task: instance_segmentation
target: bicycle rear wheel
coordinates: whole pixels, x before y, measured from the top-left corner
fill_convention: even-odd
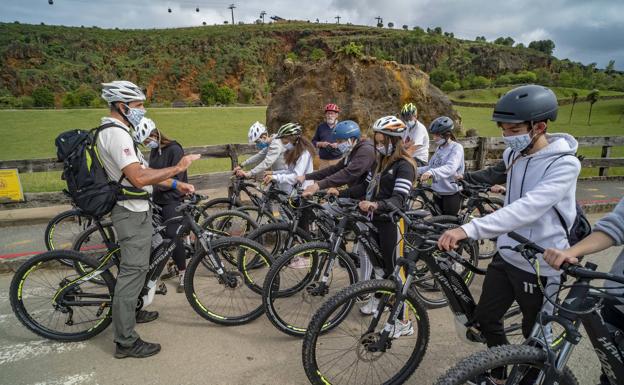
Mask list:
[[[387,280],[371,280],[357,283],[344,289],[329,299],[314,315],[307,329],[303,343],[303,365],[307,376],[311,383],[321,385],[332,383],[348,384],[402,384],[409,378],[419,365],[426,351],[429,339],[429,321],[426,309],[412,290],[408,291],[403,319],[409,327],[403,328],[398,331],[388,323],[391,312],[386,311],[396,300],[394,282]],[[359,298],[378,296],[382,308],[381,315],[364,317],[353,307]],[[325,324],[346,308],[348,313],[339,324],[330,330],[325,329]],[[389,340],[379,349],[374,345],[379,342],[381,334],[386,327],[393,337]]]
[[[119,253],[119,247],[115,242],[116,236],[112,222],[102,222],[102,230],[97,226],[92,226],[88,228],[79,235],[71,248],[96,261],[100,261],[109,254],[114,252]],[[74,261],[74,267],[78,273],[85,274],[90,271],[91,267],[83,264],[78,261]],[[94,277],[92,281],[100,284],[104,283],[102,277]],[[106,238],[115,245],[109,250],[104,240]],[[109,270],[113,276],[117,276],[117,267],[115,266]]]
[[[91,225],[93,221],[91,217],[84,215],[81,210],[76,209],[72,209],[60,213],[50,220],[46,227],[44,234],[44,242],[47,250],[71,249],[72,245],[79,234]],[[60,262],[69,265],[68,261],[61,260]]]
[[[72,265],[79,263],[88,267],[92,270],[96,270],[98,266],[96,261],[72,250],[54,250],[34,256],[19,268],[12,279],[10,287],[10,300],[13,311],[21,323],[31,331],[45,338],[60,341],[79,341],[89,339],[104,330],[111,322],[111,305],[114,291],[115,281],[109,271],[103,271],[99,276],[104,284],[94,283],[92,279],[78,282],[86,277],[78,273],[72,268],[61,263],[60,259],[71,261]]]

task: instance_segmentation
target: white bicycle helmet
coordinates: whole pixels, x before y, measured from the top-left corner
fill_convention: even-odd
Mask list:
[[[402,136],[406,128],[406,124],[401,120],[394,116],[385,116],[377,120],[372,127],[374,132],[378,132],[390,136]]]
[[[156,128],[155,124],[150,118],[143,117],[140,121],[137,127],[134,128],[133,134],[133,138],[136,143],[141,144],[145,141]]]
[[[110,104],[114,102],[121,102],[128,103],[134,101],[145,101],[146,97],[142,90],[132,82],[120,80],[121,81],[115,81],[108,83],[102,83],[102,92],[101,97]]]
[[[263,134],[267,133],[267,128],[261,123],[257,121],[249,128],[248,135],[248,139],[250,144],[252,144],[256,142]]]

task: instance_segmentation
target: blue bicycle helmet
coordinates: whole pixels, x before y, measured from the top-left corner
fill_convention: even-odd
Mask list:
[[[349,120],[340,121],[336,126],[332,134],[332,141],[341,140],[347,140],[354,137],[357,139],[360,139],[361,133],[360,127],[356,122]]]

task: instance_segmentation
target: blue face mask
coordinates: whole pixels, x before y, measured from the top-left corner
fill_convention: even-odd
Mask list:
[[[257,141],[255,145],[258,150],[262,150],[270,146],[268,142],[259,141],[258,143]]]
[[[159,148],[159,146],[158,142],[154,141],[155,140],[151,140],[145,144],[147,148],[155,149]]]
[[[526,149],[530,144],[532,140],[529,133],[525,134],[510,136],[504,136],[503,139],[507,147],[511,148],[515,152],[519,153]]]
[[[128,112],[124,114],[127,119],[132,126],[136,128],[139,124],[141,120],[145,115],[146,114],[146,110],[141,108],[130,108],[128,105]]]

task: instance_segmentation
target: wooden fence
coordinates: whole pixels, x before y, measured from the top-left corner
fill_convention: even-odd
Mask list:
[[[502,138],[492,137],[474,137],[459,139],[466,152],[466,170],[480,169],[500,161],[500,152],[506,148]],[[613,136],[609,137],[578,137],[579,148],[592,147],[602,147],[601,158],[584,158],[581,165],[585,168],[599,168],[599,177],[608,177],[609,167],[624,167],[624,157],[611,157],[611,148],[617,146],[624,146],[624,136]],[[245,144],[227,144],[184,148],[187,154],[201,154],[203,158],[229,158],[232,168],[239,164],[239,156],[252,154],[257,151],[256,146]],[[0,168],[17,168],[22,173],[57,171],[62,170],[62,164],[51,158],[41,159],[14,160],[0,161]],[[199,189],[224,187],[228,184],[231,172],[226,171],[206,174],[193,175],[189,177],[189,181]],[[26,200],[30,203],[26,206],[42,206],[64,202],[67,200],[61,192],[55,193],[26,193]],[[25,204],[0,204],[0,209],[16,208]],[[430,148],[432,153],[435,146],[432,142]]]

